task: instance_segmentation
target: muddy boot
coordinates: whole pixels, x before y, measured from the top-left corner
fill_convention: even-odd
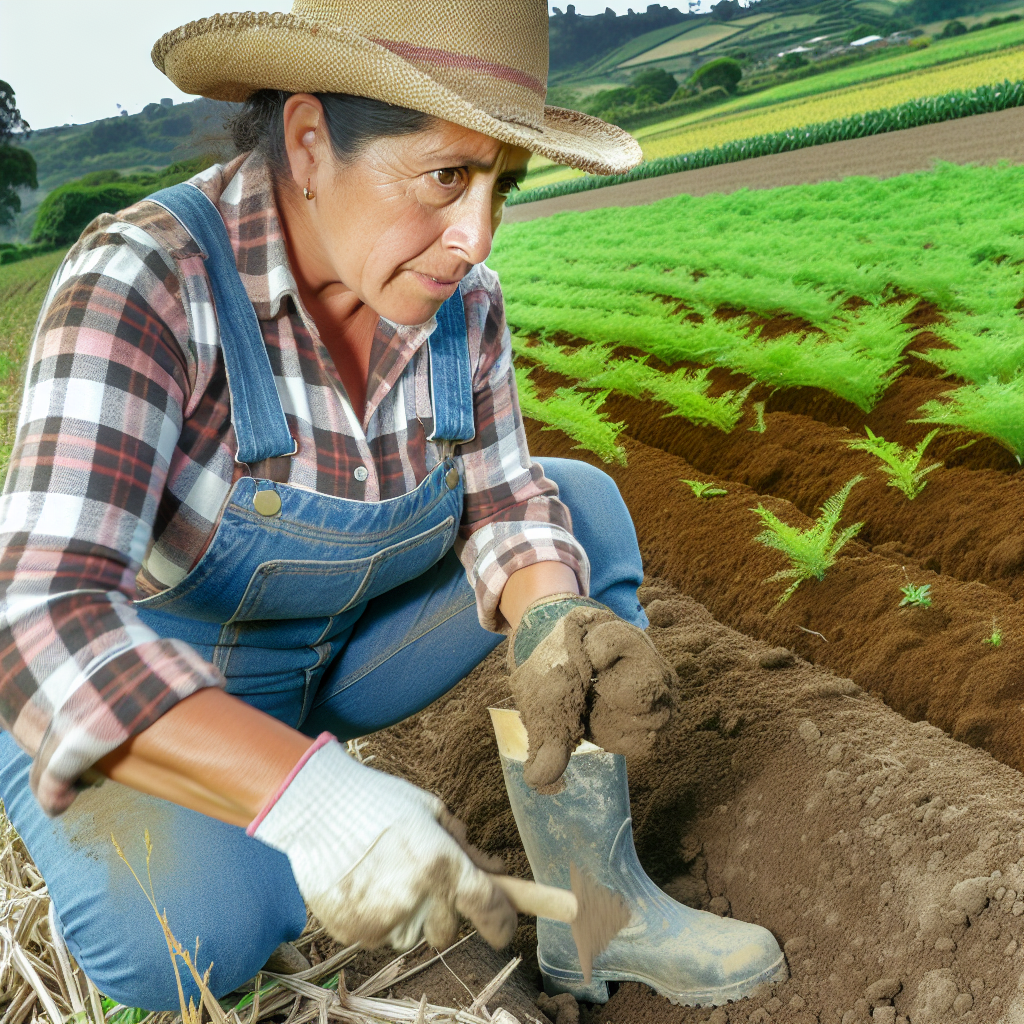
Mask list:
[[[585,742],[573,754],[563,777],[564,789],[556,795],[542,795],[526,785],[522,775],[527,753],[527,736],[516,712],[492,710],[505,781],[515,819],[536,881],[569,890],[569,861],[625,898],[632,914],[630,922],[593,961],[593,984],[586,986],[569,925],[543,918],[538,919],[538,960],[548,995],[570,992],[577,1000],[600,1003],[609,1000],[608,982],[629,980],[645,983],[675,1004],[709,1007],[745,997],[761,982],[784,980],[788,974],[783,955],[773,935],[762,927],[696,910],[673,901],[648,878],[638,860],[634,845],[624,758]]]

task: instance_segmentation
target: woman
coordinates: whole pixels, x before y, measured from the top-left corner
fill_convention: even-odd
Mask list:
[[[584,987],[574,949],[553,923],[538,949],[550,990],[607,999],[607,980],[641,978],[675,1000],[722,1002],[785,970],[776,943],[765,930],[685,909],[657,892],[634,860],[627,818],[613,823],[588,804],[584,833],[558,847],[555,825],[579,809],[569,754],[584,734],[608,745],[609,774],[587,783],[628,816],[622,753],[643,748],[666,718],[668,668],[647,641],[636,589],[643,573],[630,518],[609,478],[580,463],[528,457],[497,278],[484,265],[503,205],[534,152],[601,174],[625,170],[640,158],[627,134],[579,113],[544,107],[547,13],[540,1],[479,3],[297,0],[290,15],[225,15],[184,26],[157,42],[153,60],[186,92],[248,102],[233,127],[244,155],[88,228],[54,279],[38,329],[3,507],[2,799],[46,880],[69,949],[100,989],[122,1003],[160,1010],[178,1005],[162,933],[144,895],[112,847],[111,832],[141,869],[143,833],[152,837],[152,887],[172,931],[197,957],[218,996],[247,981],[273,955],[281,968],[311,909],[340,941],[445,944],[464,914],[494,946],[509,942],[516,915],[437,798],[349,758],[340,742],[402,720],[443,694],[510,633],[512,682],[530,740],[524,787],[509,784],[533,860],[575,861],[599,877],[616,864],[634,919],[596,964],[594,986]],[[589,865],[600,841],[620,849]]]

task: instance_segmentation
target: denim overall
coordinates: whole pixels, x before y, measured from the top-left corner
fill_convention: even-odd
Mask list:
[[[160,634],[185,640],[225,673],[228,691],[310,736],[327,729],[344,741],[405,720],[451,689],[503,639],[479,626],[474,593],[452,548],[462,515],[463,486],[456,446],[474,435],[474,411],[464,309],[459,291],[441,307],[429,345],[434,430],[443,457],[413,492],[374,504],[333,497],[284,484],[296,443],[289,431],[254,309],[239,278],[224,224],[213,204],[195,187],[181,184],[150,197],[176,215],[203,249],[218,317],[240,462],[250,469],[233,486],[214,536],[198,563],[178,585],[134,605],[145,623]],[[145,878],[144,831],[152,836],[152,877],[158,905],[183,947],[193,949],[200,938],[199,971],[213,963],[209,987],[220,997],[254,976],[278,943],[298,937],[306,923],[305,907],[286,857],[226,823],[109,781],[83,791],[68,810],[54,820],[44,815],[28,784],[31,760],[6,732],[0,732],[0,798],[49,888],[63,935],[72,954],[101,991],[119,1002],[152,1010],[177,1009],[178,995],[163,933],[144,894],[111,846],[112,831],[140,877]],[[635,593],[644,575],[631,518],[611,478],[585,463],[560,459],[538,459],[572,513],[574,534],[591,557],[591,595],[637,626],[648,625]],[[184,998],[199,998],[194,983],[182,967]],[[344,813],[325,793],[325,813]]]
[[[447,454],[412,492],[372,504],[320,494],[267,478],[287,479],[287,460],[297,449],[290,434],[256,316],[235,268],[235,259],[219,212],[198,188],[182,184],[150,196],[182,222],[206,253],[231,398],[231,414],[238,445],[236,460],[251,470],[234,484],[215,534],[198,563],[178,585],[135,604],[143,621],[161,635],[185,640],[225,674],[228,691],[296,728],[305,720],[325,669],[371,600],[423,574],[453,547],[462,513],[463,485],[453,447],[475,434],[471,370],[462,297],[458,290],[437,312],[437,328],[428,340],[434,425],[430,438]]]

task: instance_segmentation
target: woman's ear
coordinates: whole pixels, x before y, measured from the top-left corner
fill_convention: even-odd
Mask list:
[[[314,95],[298,93],[289,97],[283,108],[284,137],[286,154],[292,180],[298,190],[308,187],[309,191],[315,195],[318,171],[326,154],[325,147],[323,107]]]

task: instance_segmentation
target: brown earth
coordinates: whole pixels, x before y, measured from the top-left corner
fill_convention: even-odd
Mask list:
[[[893,556],[961,580],[983,582],[1019,600],[1024,596],[1024,471],[973,470],[962,466],[940,468],[929,473],[924,491],[909,501],[878,468],[882,463],[869,453],[850,450],[843,441],[859,437],[842,427],[832,427],[796,413],[766,412],[764,433],[753,432],[754,418],[750,415],[731,433],[698,427],[680,417],[667,417],[665,405],[612,395],[603,407],[613,421],[626,420],[632,438],[683,458],[701,473],[745,484],[758,493],[784,498],[808,516],[815,516],[826,499],[857,474],[867,478],[849,495],[847,519],[866,524],[857,538],[877,551],[885,547]],[[922,462],[923,467],[943,460],[929,448]]]
[[[761,1024],[865,1024],[872,1020],[916,1024],[1013,1024],[1024,1015],[1024,842],[1020,774],[922,722],[913,724],[852,683],[804,661],[771,656],[768,645],[730,630],[668,583],[656,580],[639,595],[660,625],[649,634],[677,670],[676,711],[650,756],[629,762],[635,833],[641,860],[656,882],[684,903],[765,925],[784,944],[792,978],[719,1010],[674,1007],[642,985],[623,983],[606,1006],[546,1007],[550,1020],[635,1024]],[[377,765],[438,793],[469,825],[471,839],[505,858],[514,874],[528,871],[507,799],[486,707],[510,698],[500,649],[455,689],[419,715],[368,740]],[[545,1018],[523,1006],[523,985],[538,993],[533,928],[525,921],[513,945],[525,958],[516,988],[490,1002],[513,1009],[522,1021]],[[436,966],[408,983],[405,994],[453,992],[451,976]]]
[[[882,178],[913,171],[930,169],[937,159],[964,164],[970,163],[991,164],[1003,159],[1017,163],[1024,162],[1024,108],[1016,108],[857,139],[844,141],[637,181],[510,207],[503,213],[505,223],[515,223],[567,211],[580,211],[613,206],[635,206],[682,193],[693,195],[732,192],[742,188],[760,189],[825,181],[838,181],[853,175],[868,175]]]
[[[823,581],[806,581],[783,606],[775,604],[786,584],[764,582],[786,564],[782,555],[752,541],[761,528],[751,509],[761,502],[791,525],[807,527],[811,520],[788,501],[758,493],[745,485],[717,475],[712,478],[730,493],[714,499],[697,499],[682,480],[709,477],[679,457],[624,437],[628,466],[605,465],[561,434],[528,421],[527,432],[532,454],[580,458],[604,469],[615,479],[633,517],[647,570],[665,577],[730,627],[774,645],[781,645],[880,694],[895,709],[913,721],[924,719],[1019,770],[1024,764],[1021,741],[1024,718],[1021,696],[1022,605],[1006,592],[977,582],[967,582],[923,568],[908,568],[913,584],[931,584],[931,608],[899,608],[907,556],[892,557],[853,541]],[[984,643],[996,624],[1005,637],[999,647]]]

